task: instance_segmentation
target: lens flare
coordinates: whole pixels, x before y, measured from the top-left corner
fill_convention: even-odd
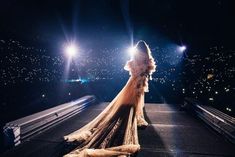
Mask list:
[[[74,44],[71,44],[67,45],[65,49],[65,53],[66,53],[68,57],[72,58],[72,57],[76,56],[76,55],[78,51],[78,49],[76,45]]]

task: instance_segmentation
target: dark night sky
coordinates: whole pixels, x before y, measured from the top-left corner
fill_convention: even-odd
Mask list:
[[[76,37],[88,41],[97,41],[101,39],[110,42],[114,41],[118,42],[117,39],[126,40],[130,39],[130,30],[134,31],[134,39],[143,39],[155,43],[160,42],[163,38],[174,43],[180,44],[181,42],[195,48],[200,48],[218,45],[219,46],[223,45],[229,48],[234,48],[235,34],[235,3],[231,1],[215,0],[177,0],[130,0],[129,2],[124,0],[119,1],[117,0],[88,0],[74,1],[70,0],[58,1],[47,1],[43,0],[37,1],[30,1],[2,0],[0,7],[0,36],[13,37],[52,44],[52,42],[64,38]]]

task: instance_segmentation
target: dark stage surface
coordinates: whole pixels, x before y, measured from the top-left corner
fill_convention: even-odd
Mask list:
[[[153,104],[146,103],[146,119],[151,125],[144,130],[140,130],[138,131],[141,150],[138,154],[137,157],[164,156],[188,156],[192,157],[197,156],[215,157],[220,156],[235,156],[235,152],[234,145],[226,140],[221,136],[216,133],[210,128],[207,127],[203,122],[183,111],[179,110],[179,108],[174,105],[164,104]],[[87,123],[103,110],[107,103],[102,103],[100,104],[95,104],[76,116],[39,135],[24,143],[10,151],[6,152],[3,156],[8,157],[18,156],[27,157],[52,157],[61,156],[66,150],[62,137],[76,130]]]

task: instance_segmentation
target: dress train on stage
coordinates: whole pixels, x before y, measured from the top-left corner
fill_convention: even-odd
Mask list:
[[[125,157],[135,153],[139,151],[140,147],[138,139],[137,128],[139,126],[146,126],[148,123],[144,119],[143,113],[144,101],[144,92],[148,92],[148,81],[155,70],[155,63],[152,57],[142,61],[141,62],[133,60],[128,61],[124,69],[130,72],[130,77],[128,81],[124,87],[119,93],[103,111],[94,119],[86,125],[80,129],[68,135],[64,136],[64,139],[68,142],[73,142],[75,141],[79,143],[78,147],[69,153],[64,156],[67,157],[108,157],[114,156]]]

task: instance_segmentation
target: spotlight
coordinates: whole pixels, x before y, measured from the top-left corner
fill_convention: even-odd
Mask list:
[[[65,51],[68,56],[69,58],[70,56],[70,58],[75,56],[78,50],[77,46],[74,44],[70,44],[65,47]]]
[[[132,46],[133,47],[129,47],[128,50],[129,53],[132,58],[135,54],[137,50],[137,48]]]
[[[186,46],[179,46],[179,48],[178,48],[180,52],[183,52],[187,49]]]

